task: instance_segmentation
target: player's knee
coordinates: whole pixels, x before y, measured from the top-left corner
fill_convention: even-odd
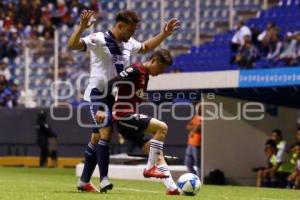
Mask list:
[[[167,135],[168,130],[168,126],[165,122],[161,122],[160,125],[160,127],[159,128],[161,133],[165,136]]]

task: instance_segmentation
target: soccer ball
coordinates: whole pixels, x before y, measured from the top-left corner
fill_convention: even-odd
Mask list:
[[[193,196],[197,194],[200,189],[201,185],[201,181],[200,181],[199,177],[194,174],[190,173],[186,173],[186,174],[181,175],[177,182],[177,184],[182,195]]]

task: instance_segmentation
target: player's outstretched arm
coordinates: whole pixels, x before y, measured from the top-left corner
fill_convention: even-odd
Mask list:
[[[84,31],[86,29],[93,25],[96,22],[94,21],[90,21],[91,18],[94,13],[94,11],[90,10],[85,10],[81,13],[80,18],[81,18],[79,27],[74,31],[68,41],[68,43],[67,45],[69,49],[74,50],[83,50],[85,49],[85,45],[84,44],[80,39],[81,35]]]
[[[178,19],[174,18],[172,18],[172,19],[165,23],[163,30],[158,34],[152,38],[149,39],[144,42],[144,48],[140,50],[139,54],[140,53],[145,53],[150,51],[154,49],[160,45],[168,36],[172,35],[172,33],[180,27],[180,22]]]

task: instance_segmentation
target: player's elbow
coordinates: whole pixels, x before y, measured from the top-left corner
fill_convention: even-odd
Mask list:
[[[67,44],[67,48],[71,50],[81,50],[82,49],[82,45],[79,43],[77,43],[77,44],[71,41],[70,40]]]
[[[142,47],[140,51],[138,52],[141,54],[147,53],[148,52],[152,50],[153,49],[155,48],[151,48],[151,46],[146,42],[145,42]]]
[[[78,46],[74,45],[75,44],[70,42],[67,44],[67,48],[71,50],[78,50],[76,47]]]
[[[67,44],[67,48],[71,50],[74,50],[74,46],[72,42],[71,44],[70,40]]]

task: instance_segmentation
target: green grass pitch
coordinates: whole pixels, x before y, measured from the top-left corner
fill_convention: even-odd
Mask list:
[[[88,193],[78,192],[75,187],[78,178],[75,175],[75,169],[49,169],[0,167],[0,199],[3,200],[83,200],[96,200],[103,199],[108,200],[112,199],[129,200],[129,199],[136,200],[184,199],[215,200],[300,200],[300,191],[273,189],[260,189],[252,187],[247,187],[225,186],[221,187],[215,186],[203,186],[197,196],[192,197],[178,196],[167,196],[164,194],[165,190],[164,186],[160,183],[147,181],[134,181],[112,180],[115,186],[114,189],[106,194],[94,193]],[[92,181],[97,184],[97,178]]]

